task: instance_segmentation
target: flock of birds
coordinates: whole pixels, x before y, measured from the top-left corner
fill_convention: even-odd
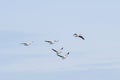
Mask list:
[[[61,55],[63,48],[64,47],[60,48],[60,50],[52,49],[51,50],[55,52],[57,56],[61,58],[62,59],[66,59],[68,57],[69,53],[68,51],[65,55]],[[75,37],[77,37],[83,39],[81,40],[85,40],[85,38],[80,34],[79,34],[76,33],[72,35]],[[23,44],[25,46],[30,46],[33,42],[34,44],[34,41],[30,41],[28,42],[24,42],[20,44]],[[49,43],[51,45],[56,43],[57,42],[59,41],[57,40],[52,41],[48,40],[45,40],[45,42]]]

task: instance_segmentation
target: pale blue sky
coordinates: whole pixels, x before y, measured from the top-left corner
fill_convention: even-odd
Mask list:
[[[120,36],[119,37],[120,31],[120,0],[0,0],[0,45],[0,80],[120,80]],[[60,58],[55,55],[51,48],[55,48],[58,49],[62,47],[65,47],[65,52],[69,51],[70,53],[69,57],[65,60],[61,60]],[[43,41],[46,40],[54,40],[55,39],[59,40],[58,44],[49,45]],[[82,33],[86,40],[82,40],[78,38],[73,37],[73,33]],[[35,41],[31,46],[27,47],[22,46],[20,43],[26,41]]]

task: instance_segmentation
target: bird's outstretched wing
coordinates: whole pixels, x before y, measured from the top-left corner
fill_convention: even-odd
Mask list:
[[[54,49],[51,49],[55,52],[58,53],[58,51]]]
[[[48,42],[48,43],[52,41],[46,41],[44,42]]]
[[[47,42],[51,42],[49,41],[44,41]]]
[[[26,43],[19,43],[22,44],[25,46],[30,46]]]
[[[62,58],[63,59],[65,59],[65,57],[61,55],[56,55]]]
[[[50,44],[53,44],[53,42],[51,41],[44,41],[47,42]]]
[[[69,53],[69,52],[64,56],[58,54],[57,56],[61,57],[62,59],[66,59],[68,57]]]
[[[86,39],[82,36],[78,36],[81,38],[84,40]]]

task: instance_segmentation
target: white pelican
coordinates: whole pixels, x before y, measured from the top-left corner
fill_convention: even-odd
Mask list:
[[[45,42],[48,42],[50,44],[56,44],[54,43],[58,42],[58,40],[48,41],[50,40],[45,40]]]
[[[25,46],[29,46],[34,42],[32,41],[27,41],[29,42],[20,43],[23,44]]]
[[[73,36],[81,38],[84,40],[86,39],[80,34],[75,34],[77,33],[73,34]]]
[[[61,57],[62,59],[66,59],[68,57],[69,53],[69,52],[64,56],[63,56],[59,54],[57,56]]]

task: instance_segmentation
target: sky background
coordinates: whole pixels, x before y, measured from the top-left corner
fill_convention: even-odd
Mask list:
[[[119,37],[120,31],[120,0],[0,0],[0,58],[0,80],[120,80],[120,35]],[[70,52],[69,58],[62,60],[58,57],[55,54],[51,49],[52,48],[58,49],[64,46],[64,52]],[[26,47],[19,44],[26,41],[35,41],[31,46]],[[49,45],[43,41],[46,40],[59,40],[59,42],[53,45]],[[74,33],[81,33],[85,38],[85,40],[80,39],[73,36]]]

